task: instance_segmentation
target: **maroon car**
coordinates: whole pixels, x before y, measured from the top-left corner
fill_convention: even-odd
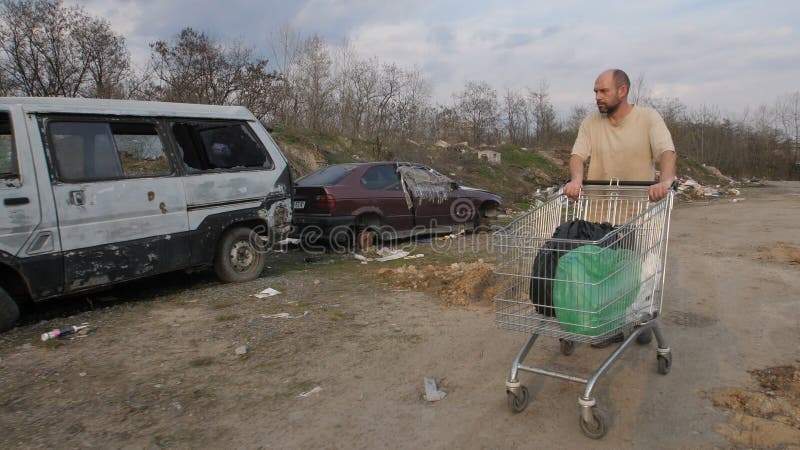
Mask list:
[[[300,179],[295,183],[293,201],[294,210],[293,221],[300,235],[309,234],[329,238],[336,238],[361,234],[360,243],[364,234],[379,232],[383,238],[398,238],[417,234],[447,232],[463,227],[469,229],[479,225],[482,218],[495,216],[501,203],[501,197],[488,191],[461,186],[431,168],[416,163],[373,162],[369,163],[347,163],[328,166]]]

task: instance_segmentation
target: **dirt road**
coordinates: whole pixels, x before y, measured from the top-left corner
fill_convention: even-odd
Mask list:
[[[655,344],[630,349],[596,388],[599,403],[611,418],[610,429],[603,441],[590,441],[579,432],[577,400],[582,386],[525,374],[522,378],[534,396],[528,409],[516,415],[507,408],[504,387],[510,364],[526,336],[495,329],[492,305],[486,300],[466,306],[444,306],[432,288],[402,289],[385,282],[378,269],[413,264],[449,265],[455,262],[493,258],[489,252],[435,254],[428,243],[415,249],[427,255],[418,260],[362,265],[351,259],[326,259],[308,264],[291,255],[277,255],[263,278],[240,285],[220,285],[209,275],[175,275],[132,285],[98,296],[117,297],[110,307],[98,307],[101,299],[93,298],[94,310],[21,326],[0,337],[0,448],[40,448],[62,446],[89,448],[568,448],[679,448],[790,445],[757,434],[778,428],[788,440],[800,425],[754,423],[742,409],[732,412],[713,398],[719,389],[764,390],[747,371],[796,364],[800,358],[800,264],[792,264],[790,249],[800,245],[800,182],[746,189],[735,204],[729,198],[679,205],[673,213],[662,326],[673,350],[673,370],[664,377],[656,372]],[[560,355],[557,341],[542,338],[530,355],[530,363],[590,373],[610,351],[579,346],[570,357]],[[89,322],[95,330],[84,337],[40,343],[39,334],[53,327]],[[422,399],[425,376],[435,378],[448,397],[434,404]],[[269,286],[283,293],[263,300],[251,295]]]

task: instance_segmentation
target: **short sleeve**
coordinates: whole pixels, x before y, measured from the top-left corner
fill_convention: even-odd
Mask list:
[[[591,155],[592,146],[591,143],[591,139],[589,131],[589,117],[586,117],[580,125],[577,137],[570,154],[580,156],[585,162]]]
[[[663,119],[657,111],[653,110],[651,114],[649,136],[653,159],[657,160],[664,151],[675,151],[675,147],[670,133]]]

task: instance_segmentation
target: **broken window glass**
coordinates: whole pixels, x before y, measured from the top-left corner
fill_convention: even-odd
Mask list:
[[[172,123],[171,129],[181,152],[181,157],[187,170],[192,171],[225,170],[232,169],[273,168],[273,163],[267,151],[246,125],[242,123],[179,123]]]
[[[432,169],[423,166],[413,165],[403,165],[398,168],[404,187],[417,202],[424,200],[439,204],[443,203],[448,197],[453,188],[453,181],[449,178]]]
[[[16,177],[17,173],[16,154],[15,156],[12,128],[10,118],[8,113],[0,113],[0,178],[12,178]]]

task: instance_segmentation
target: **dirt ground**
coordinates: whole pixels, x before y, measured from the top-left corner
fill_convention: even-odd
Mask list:
[[[169,275],[130,284],[89,297],[48,303],[26,311],[22,325],[0,336],[0,448],[80,447],[85,448],[500,448],[798,448],[800,428],[800,307],[800,268],[794,252],[800,245],[800,182],[768,183],[767,187],[746,189],[734,204],[729,198],[678,204],[673,213],[662,326],[674,354],[671,373],[657,374],[655,345],[631,347],[600,382],[596,390],[598,403],[611,419],[609,432],[601,441],[590,441],[579,431],[577,399],[583,386],[530,374],[520,376],[533,396],[527,410],[515,415],[507,406],[504,382],[525,335],[495,328],[488,266],[495,262],[485,235],[460,237],[461,248],[446,248],[441,241],[415,244],[412,254],[425,253],[421,259],[362,264],[350,258],[331,256],[308,260],[298,252],[273,255],[263,278],[244,284],[222,285],[207,273]],[[588,375],[612,350],[579,346],[572,356],[561,356],[557,341],[541,338],[526,363]],[[41,342],[38,335],[50,329],[87,322],[93,329],[88,335]],[[424,401],[423,377],[432,377],[448,396],[436,403]],[[270,286],[282,294],[260,300],[252,295]],[[453,286],[447,276],[479,280]]]

